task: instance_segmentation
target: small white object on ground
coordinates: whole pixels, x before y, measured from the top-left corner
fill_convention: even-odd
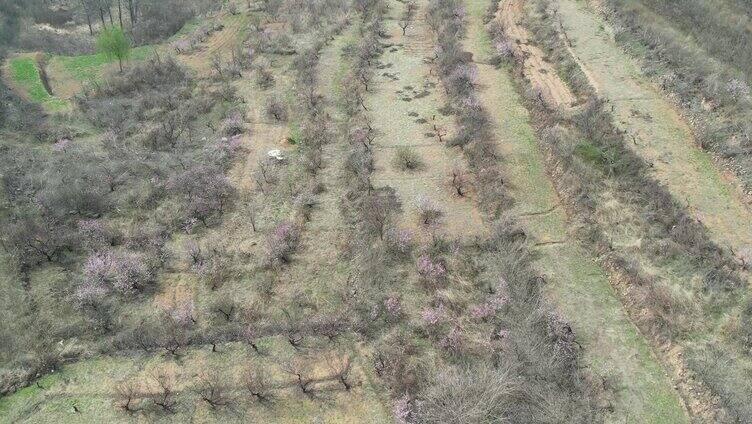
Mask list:
[[[285,160],[282,151],[278,149],[274,149],[269,151],[268,151],[267,155],[269,156],[267,157],[273,158],[279,161]]]

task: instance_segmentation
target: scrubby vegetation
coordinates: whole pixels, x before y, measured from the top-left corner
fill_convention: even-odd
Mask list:
[[[619,388],[620,364],[585,349],[602,349],[593,331],[573,325],[548,281],[577,276],[544,274],[539,259],[562,240],[538,239],[529,217],[565,209],[561,233],[593,256],[616,290],[613,309],[623,308],[654,353],[639,352],[682,378],[673,385],[694,420],[747,421],[752,312],[745,293],[749,264],[717,241],[679,198],[651,174],[651,165],[629,147],[631,140],[616,126],[608,103],[597,96],[568,48],[552,0],[530,1],[523,20],[578,101],[569,105],[548,104],[528,80],[515,79],[530,118],[529,138],[546,169],[536,169],[562,203],[546,211],[520,209],[525,191],[507,178],[520,167],[541,166],[505,156],[522,142],[495,125],[500,110],[488,106],[489,72],[522,74],[525,58],[496,14],[502,3],[490,0],[484,33],[494,50],[481,59],[469,51],[468,31],[484,27],[460,0],[191,1],[113,0],[7,2],[0,1],[0,34],[6,70],[0,90],[0,218],[0,422],[95,422],[164,421],[479,423],[592,423],[632,416],[628,410],[613,416],[614,401],[632,387]],[[688,27],[703,11],[699,2],[686,12],[651,3],[649,9],[695,37],[706,48],[730,42],[735,30],[721,29],[717,19],[700,28]],[[718,108],[742,115],[746,83],[742,74],[731,87],[737,99]],[[719,55],[713,59],[737,71],[745,63],[741,49],[736,55]],[[700,38],[709,31],[718,31],[719,41]],[[723,11],[745,10],[728,0]],[[611,5],[625,21],[624,5]]]
[[[750,359],[732,352],[745,352],[747,347],[738,337],[740,326],[708,318],[720,312],[744,316],[746,290],[747,264],[736,257],[733,251],[721,248],[710,241],[707,230],[680,205],[662,185],[651,178],[649,165],[627,148],[631,142],[626,134],[614,128],[607,104],[597,98],[566,48],[566,38],[556,36],[561,27],[550,2],[539,1],[537,14],[531,15],[530,26],[537,29],[539,43],[555,37],[559,43],[548,43],[552,58],[568,78],[569,83],[590,100],[570,118],[552,117],[545,106],[529,92],[530,107],[537,112],[540,134],[559,192],[565,196],[573,214],[582,222],[580,238],[585,244],[604,254],[602,260],[607,268],[613,270],[621,281],[621,294],[632,309],[637,322],[661,344],[668,342],[687,348],[685,360],[677,366],[691,370],[694,381],[684,390],[702,392],[702,387],[717,396],[722,410],[711,411],[705,418],[745,421],[749,411],[734,397],[749,390],[731,374],[720,375],[710,363],[723,363],[743,376]],[[621,210],[616,215],[602,205],[606,198],[617,202]],[[626,241],[640,236],[640,245],[636,247],[623,246]],[[635,228],[615,231],[613,227],[625,221]],[[714,328],[728,328],[728,334],[719,338]],[[498,39],[503,40],[503,31],[491,31]]]
[[[678,7],[671,2],[649,1],[630,1],[626,2],[607,2],[611,15],[620,29],[615,38],[629,50],[645,58],[645,69],[660,85],[662,89],[673,94],[687,116],[702,147],[717,155],[743,181],[745,193],[752,192],[750,121],[751,108],[749,64],[752,57],[748,38],[749,14],[739,5],[729,1],[699,1],[687,2]]]

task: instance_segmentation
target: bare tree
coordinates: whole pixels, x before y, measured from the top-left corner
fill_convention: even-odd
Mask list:
[[[237,313],[237,306],[234,300],[227,295],[223,295],[212,303],[212,310],[218,315],[222,317],[227,322],[233,321],[236,311]]]
[[[350,356],[341,356],[335,352],[335,353],[329,355],[327,359],[327,365],[331,373],[331,378],[335,379],[343,386],[346,391],[351,391],[352,385],[349,380],[349,376],[352,368],[351,365],[351,360]]]
[[[243,385],[252,397],[261,402],[265,402],[271,399],[273,391],[273,386],[270,373],[264,368],[254,367],[246,370],[242,377],[243,381]]]
[[[319,335],[325,336],[331,342],[332,342],[349,328],[349,324],[346,318],[341,314],[319,314],[311,320],[311,325],[312,331]]]
[[[262,354],[258,345],[258,339],[260,336],[259,332],[256,327],[257,326],[252,325],[248,325],[243,332],[243,340],[258,354]]]
[[[464,197],[467,192],[470,180],[468,173],[462,168],[457,166],[452,169],[451,184],[454,189],[456,193],[459,197]]]
[[[391,187],[387,186],[374,191],[369,195],[365,196],[361,203],[363,224],[366,231],[379,237],[382,241],[387,231],[391,226],[395,215],[401,211],[401,204],[395,190]]]
[[[160,407],[164,412],[174,413],[177,405],[177,402],[175,398],[174,387],[174,378],[166,373],[160,373],[152,375],[155,385],[155,389],[150,396],[154,405]]]
[[[211,56],[211,64],[212,68],[216,71],[218,76],[222,77],[223,75],[223,68],[224,68],[221,57],[219,54],[215,53]]]
[[[417,4],[413,1],[409,1],[405,4],[405,8],[401,17],[399,21],[399,26],[402,30],[402,36],[406,35],[406,30],[412,22],[416,13],[418,8]]]
[[[119,407],[126,412],[131,413],[135,412],[137,408],[140,394],[139,391],[139,384],[132,378],[128,378],[118,384],[116,388],[119,397],[118,404]]]
[[[305,336],[304,330],[303,319],[297,312],[294,317],[286,308],[283,312],[286,318],[282,330],[287,338],[289,344],[296,350],[300,350]]]
[[[280,365],[282,370],[294,377],[295,383],[301,390],[304,394],[310,394],[312,391],[312,386],[315,381],[310,375],[310,366],[306,359],[300,356],[296,356]]]
[[[180,320],[175,314],[163,313],[160,322],[160,333],[158,344],[172,356],[178,356],[178,350],[189,344],[191,340],[191,336],[189,327],[193,324]]]
[[[210,327],[202,332],[202,337],[203,341],[211,345],[213,353],[219,352],[218,347],[220,345],[237,339],[239,332],[236,326],[229,324],[220,325],[220,324],[210,325]]]
[[[253,232],[257,232],[258,205],[257,207],[256,201],[253,196],[250,192],[244,194],[243,199],[244,197],[243,206],[243,211],[248,218],[248,220],[251,225]]]
[[[196,388],[202,400],[206,402],[212,409],[216,409],[230,405],[232,403],[232,399],[229,394],[225,382],[227,381],[226,377],[215,370],[211,370],[205,372],[201,375],[197,384]]]

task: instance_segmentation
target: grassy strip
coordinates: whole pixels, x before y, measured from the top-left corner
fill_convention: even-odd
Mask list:
[[[728,379],[728,384],[737,386],[719,391],[718,373],[708,373],[709,368],[693,358],[700,352],[718,363],[725,362],[739,371],[735,374],[744,375],[744,360],[727,361],[730,355],[727,349],[735,344],[733,326],[726,322],[728,316],[738,305],[739,288],[743,287],[737,265],[729,255],[710,241],[707,229],[688,216],[687,211],[672,198],[665,188],[649,176],[649,166],[626,146],[629,142],[614,127],[610,114],[592,102],[574,121],[551,120],[549,111],[531,99],[529,105],[540,118],[539,132],[546,135],[547,159],[555,173],[555,179],[574,215],[587,225],[587,231],[580,232],[581,241],[603,254],[600,261],[615,277],[620,294],[644,331],[655,337],[654,343],[663,346],[678,343],[683,349],[690,345],[687,362],[675,361],[672,365],[677,375],[682,376],[679,387],[691,406],[703,405],[712,396],[702,384],[713,386],[713,393],[724,393],[723,398],[732,409],[744,409],[744,403],[731,404],[736,398],[727,394],[747,390],[739,379]],[[636,252],[613,246],[607,234],[610,227],[619,224],[596,216],[596,206],[589,201],[611,190],[627,210],[634,210],[641,221],[637,234],[641,240],[640,249]],[[566,127],[601,151],[611,151],[620,163],[604,168],[602,158],[592,161],[591,155],[568,151],[568,136],[554,126]],[[693,408],[699,419],[717,419],[726,413],[716,408]],[[548,36],[544,37],[550,47],[563,52],[566,48],[552,30],[555,24],[549,23]],[[652,278],[646,271],[645,265],[634,258],[645,257],[661,278]],[[702,287],[692,287],[687,283],[694,274],[705,280]],[[697,372],[700,379],[696,381],[685,371],[686,367]],[[731,337],[717,338],[718,328],[731,333]],[[552,56],[571,61],[566,53]],[[675,287],[666,290],[664,280],[673,283]],[[589,97],[593,99],[597,97],[591,89]],[[716,349],[711,346],[716,343],[723,347]],[[676,295],[684,291],[683,299]]]
[[[740,179],[747,194],[752,194],[752,151],[749,144],[749,133],[752,99],[739,81],[749,81],[750,75],[741,72],[714,58],[683,32],[674,28],[671,22],[649,10],[639,0],[619,1],[604,1],[609,10],[605,18],[614,19],[623,30],[616,34],[615,40],[630,56],[639,60],[644,72],[665,90],[673,95],[673,99],[686,119],[701,147],[710,153]]]
[[[50,95],[45,88],[41,79],[40,73],[33,57],[27,56],[22,56],[9,59],[10,75],[12,81],[20,86],[26,93],[31,100],[42,103],[46,107],[51,110],[59,110],[67,107],[67,102]]]
[[[480,82],[487,92],[480,94],[486,106],[495,112],[494,121],[501,149],[508,164],[508,178],[519,213],[527,215],[534,212],[550,211],[526,218],[526,229],[542,241],[564,240],[562,244],[542,247],[537,265],[550,276],[549,292],[570,320],[586,350],[586,356],[595,371],[618,378],[625,387],[614,401],[612,417],[618,420],[638,419],[644,421],[682,422],[687,420],[679,400],[671,388],[658,361],[654,359],[649,346],[625,313],[603,269],[595,264],[584,250],[566,239],[569,228],[567,217],[558,206],[558,197],[546,173],[545,163],[522,98],[517,94],[515,84],[508,72],[498,72],[487,66],[479,71]],[[487,58],[493,54],[490,41],[482,25],[483,5],[474,5],[469,11],[475,22],[469,33],[474,57]]]
[[[49,60],[52,62],[58,61],[66,71],[77,80],[82,81],[96,80],[100,78],[103,72],[105,66],[116,61],[113,59],[109,59],[102,53],[74,56],[54,56]],[[155,48],[151,46],[141,46],[131,49],[131,60],[143,60],[149,57],[153,53]]]

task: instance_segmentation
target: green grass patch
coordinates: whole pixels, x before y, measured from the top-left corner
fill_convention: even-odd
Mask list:
[[[68,104],[62,100],[50,95],[45,88],[42,82],[39,71],[33,58],[27,56],[14,58],[10,60],[10,73],[11,79],[23,89],[31,100],[41,103],[52,110],[58,110],[63,108]]]
[[[290,125],[289,134],[287,138],[287,142],[292,145],[296,145],[300,142],[302,135],[301,131],[300,126],[297,122],[292,122]]]
[[[104,66],[115,61],[113,59],[109,59],[102,53],[74,56],[54,56],[52,60],[60,62],[65,70],[75,79],[81,81],[95,80],[101,76]],[[149,57],[154,51],[154,47],[150,46],[142,46],[131,49],[131,53],[130,60],[143,60]]]
[[[198,28],[201,22],[198,18],[193,18],[184,24],[182,28],[177,32],[168,38],[166,42],[172,42],[178,39],[183,36],[191,33]]]
[[[605,159],[602,150],[589,141],[583,140],[576,144],[574,151],[577,156],[589,163],[600,166],[602,165]]]
[[[21,405],[40,394],[55,384],[60,379],[61,373],[57,372],[43,376],[34,383],[26,387],[20,389],[11,395],[0,397],[0,416],[6,416],[10,410]]]

